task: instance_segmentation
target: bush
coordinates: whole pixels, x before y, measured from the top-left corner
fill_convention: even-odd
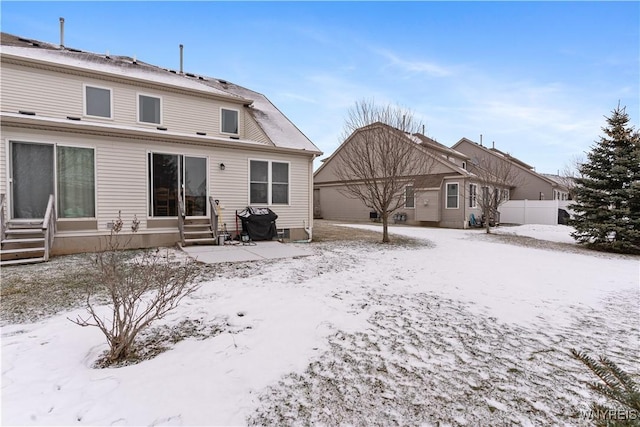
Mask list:
[[[132,352],[136,336],[153,322],[164,317],[167,313],[176,308],[183,298],[195,292],[201,284],[195,282],[199,272],[195,261],[173,262],[169,259],[168,251],[163,255],[160,250],[145,251],[132,258],[130,252],[121,248],[119,232],[122,228],[122,221],[119,215],[107,240],[107,248],[96,255],[94,261],[96,271],[95,281],[87,286],[86,308],[89,316],[69,320],[78,325],[98,327],[105,336],[109,347],[107,361],[112,364],[125,360]],[[96,294],[106,294],[109,300],[110,315],[102,317],[93,300]],[[132,232],[137,232],[137,220],[133,219]]]

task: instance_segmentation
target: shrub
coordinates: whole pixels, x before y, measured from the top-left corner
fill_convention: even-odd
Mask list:
[[[86,309],[90,316],[84,318],[80,316],[70,321],[78,325],[98,327],[105,337],[109,346],[107,361],[113,363],[122,361],[131,355],[136,336],[153,322],[164,317],[167,313],[176,308],[182,299],[196,291],[201,284],[195,282],[199,272],[196,263],[191,259],[181,262],[170,261],[168,250],[162,255],[160,250],[145,251],[132,258],[130,252],[123,249],[120,243],[121,237],[122,221],[119,214],[118,219],[114,222],[110,236],[108,236],[106,249],[97,253],[94,260],[96,272],[94,282],[87,285]],[[95,294],[106,294],[109,301],[109,314],[103,318],[94,301]],[[137,220],[133,219],[132,232],[137,232]]]

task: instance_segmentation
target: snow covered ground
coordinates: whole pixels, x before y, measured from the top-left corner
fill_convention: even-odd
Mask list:
[[[229,267],[232,272],[206,283],[163,322],[167,327],[188,320],[220,333],[186,339],[151,360],[122,368],[94,369],[92,365],[107,346],[96,328],[81,328],[68,321],[84,311],[68,312],[33,323],[2,326],[2,425],[347,425],[587,425],[582,413],[593,397],[581,381],[594,379],[568,352],[570,348],[607,355],[632,374],[639,374],[640,270],[639,258],[540,247],[532,248],[483,235],[481,230],[454,230],[392,226],[391,232],[424,239],[425,245],[400,247],[358,242],[331,242],[306,245],[315,253],[309,257],[241,263]],[[502,228],[500,232],[569,243],[568,228],[524,226]],[[363,228],[380,229],[375,225],[358,225]]]

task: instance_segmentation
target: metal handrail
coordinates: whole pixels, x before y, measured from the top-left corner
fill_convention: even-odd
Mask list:
[[[42,226],[42,231],[43,229],[45,239],[44,246],[44,259],[46,262],[49,258],[50,253],[50,249],[52,248],[56,230],[57,227],[56,218],[55,197],[52,193],[49,198]]]
[[[177,198],[178,210],[178,224],[181,242],[182,246],[185,246],[184,225],[186,215],[183,200],[180,194],[179,193]]]
[[[4,213],[6,201],[6,195],[4,194],[0,194],[0,221],[1,225],[0,236],[0,241],[5,239],[5,232],[6,228],[5,213]]]

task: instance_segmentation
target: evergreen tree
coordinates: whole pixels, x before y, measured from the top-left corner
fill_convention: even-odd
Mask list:
[[[588,387],[607,400],[607,405],[597,402],[591,403],[591,416],[596,427],[640,427],[640,388],[633,378],[621,369],[612,361],[604,356],[600,356],[599,361],[582,352],[571,349],[572,356],[586,365],[601,381],[588,383]]]
[[[570,224],[577,230],[571,234],[580,243],[587,244],[599,249],[631,253],[640,253],[640,133],[629,124],[630,119],[624,108],[618,106],[607,119],[608,126],[602,128],[604,134],[587,155],[587,161],[579,166],[580,177],[576,179],[577,184],[575,197],[576,203],[569,207],[577,213]]]

